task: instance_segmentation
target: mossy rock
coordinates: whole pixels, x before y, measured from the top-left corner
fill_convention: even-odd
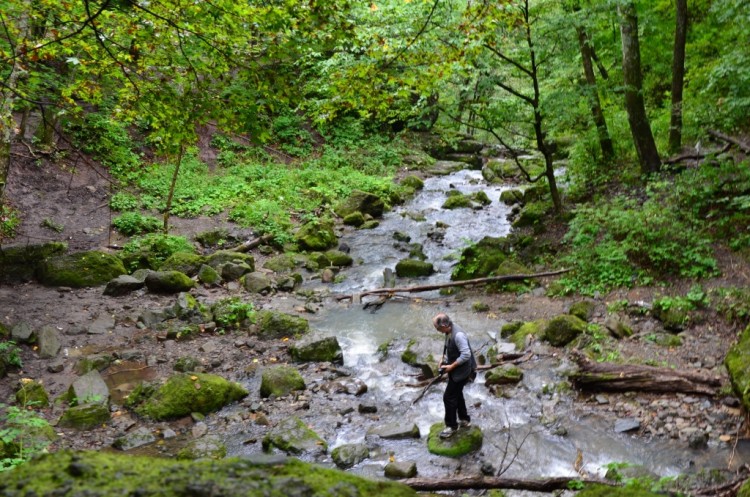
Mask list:
[[[546,320],[536,320],[538,321],[527,322],[523,323],[516,332],[509,337],[509,341],[514,344],[517,350],[523,350],[525,349],[527,337],[530,336],[537,338],[541,337],[544,329],[545,329],[547,324]]]
[[[501,338],[507,338],[511,336],[520,329],[524,322],[520,321],[515,322],[511,322],[506,324],[501,327],[500,334]]]
[[[571,342],[586,330],[586,322],[575,316],[567,314],[557,316],[550,320],[543,332],[543,338],[552,345],[558,347],[562,347]]]
[[[50,257],[40,264],[38,274],[40,282],[48,286],[64,286],[78,288],[100,286],[121,275],[128,274],[121,259],[114,255],[98,251],[89,251],[72,254]]]
[[[521,191],[516,189],[512,189],[510,190],[506,190],[501,193],[499,198],[501,202],[507,205],[511,205],[518,204],[522,199],[523,195]]]
[[[540,225],[542,220],[549,210],[549,205],[544,202],[534,202],[524,205],[517,219],[513,222],[512,227],[517,228],[530,227]]]
[[[267,398],[272,396],[279,397],[285,396],[295,391],[302,391],[306,388],[304,380],[298,370],[292,366],[282,365],[268,367],[263,371],[260,389],[260,397]]]
[[[594,312],[596,304],[589,300],[584,300],[573,303],[568,310],[568,314],[575,316],[584,321],[589,322]]]
[[[363,461],[369,457],[369,450],[366,444],[346,444],[337,447],[331,451],[331,456],[337,467],[343,469],[348,469]]]
[[[177,452],[176,457],[179,460],[187,460],[212,459],[216,460],[225,458],[227,453],[227,449],[225,445],[218,436],[206,436],[198,439],[194,439],[189,442]]]
[[[352,265],[353,261],[352,257],[348,254],[342,251],[338,250],[329,250],[324,253],[324,255],[331,266],[342,267],[347,267]]]
[[[224,250],[215,252],[207,257],[205,263],[220,272],[222,266],[229,263],[240,264],[245,264],[250,267],[250,271],[255,271],[255,259],[253,255],[241,252]]]
[[[731,385],[735,394],[740,400],[743,406],[746,410],[750,410],[750,326],[747,326],[741,333],[736,344],[730,348],[725,358],[724,363],[728,371]]]
[[[523,280],[499,281],[490,284],[490,288],[495,291],[499,291],[519,293],[523,293],[537,284],[532,280],[525,279]],[[531,272],[528,267],[514,260],[506,259],[500,263],[498,267],[493,271],[492,276],[504,276],[526,274]]]
[[[380,218],[384,212],[385,204],[382,198],[374,194],[358,190],[354,190],[347,198],[334,207],[334,211],[339,217],[344,218],[355,212],[359,212],[366,216],[368,215],[374,218]]]
[[[204,285],[209,286],[216,286],[220,284],[222,280],[221,275],[213,268],[206,264],[202,264],[197,273],[197,277],[198,281]]]
[[[330,362],[343,365],[343,353],[340,345],[336,337],[332,336],[317,341],[305,344],[294,344],[289,348],[289,352],[293,359],[298,362]]]
[[[155,420],[165,420],[174,419],[196,413],[206,414],[216,411],[229,404],[245,397],[249,394],[242,386],[216,375],[199,373],[185,374],[179,373],[170,377],[165,384],[160,387],[140,406],[135,410],[140,414],[145,415]]]
[[[456,194],[450,195],[448,197],[442,206],[443,209],[447,209],[468,208],[472,206],[472,202],[471,198],[458,192],[454,190]]]
[[[414,190],[422,190],[424,187],[424,181],[416,175],[408,175],[402,179],[400,183],[401,185]]]
[[[593,485],[588,485],[582,490],[576,494],[576,497],[663,497],[664,494],[659,494],[651,492],[645,489],[641,489],[636,487],[630,486],[626,488],[621,488],[605,485],[591,484]],[[746,497],[739,494],[738,494],[738,497]]]
[[[268,269],[277,273],[281,273],[293,271],[296,267],[296,259],[292,254],[284,253],[285,254],[280,254],[270,258],[263,263],[263,268]]]
[[[396,265],[395,269],[398,277],[422,277],[431,275],[435,272],[433,264],[428,262],[423,261],[416,259],[401,259]]]
[[[256,318],[256,333],[260,338],[271,339],[289,337],[293,337],[297,338],[309,332],[309,322],[305,319],[294,315],[273,311],[264,310],[257,313]]]
[[[484,206],[491,204],[491,200],[487,194],[483,191],[476,191],[471,197],[472,200],[478,204]]]
[[[216,247],[223,246],[229,243],[236,241],[235,237],[231,235],[228,229],[224,228],[219,228],[210,230],[198,233],[194,236],[194,240],[204,247]]]
[[[447,439],[440,438],[439,434],[445,428],[445,424],[441,422],[431,425],[427,441],[428,447],[428,451],[433,454],[449,457],[457,458],[478,450],[482,447],[483,439],[483,433],[478,427],[473,426],[468,429],[460,429],[451,437]]]
[[[461,254],[459,263],[452,272],[451,279],[455,281],[465,280],[489,276],[493,274],[508,257],[512,251],[512,245],[508,239],[504,237],[497,238],[493,237],[484,237],[482,240],[464,249]]]
[[[194,253],[182,252],[176,252],[167,258],[158,269],[161,271],[179,271],[189,276],[193,276],[197,275],[200,268],[206,261],[206,257]]]
[[[418,368],[422,371],[422,375],[427,378],[431,378],[435,376],[436,372],[433,368],[435,367],[436,360],[428,350],[429,345],[425,344],[424,341],[419,341],[412,339],[408,342],[406,349],[401,355],[401,360],[406,364]]]
[[[362,226],[366,220],[364,216],[361,212],[357,211],[344,217],[343,222],[344,225],[358,227]]]
[[[334,227],[332,221],[323,221],[316,220],[307,223],[300,228],[295,235],[295,239],[302,250],[313,251],[324,251],[337,246],[338,240],[334,232]]]
[[[16,392],[15,397],[18,404],[22,406],[29,406],[35,409],[38,408],[44,408],[49,406],[49,396],[43,385],[38,381],[27,379],[22,379]]]
[[[62,484],[69,495],[85,495],[89,497],[107,497],[115,495],[181,496],[194,495],[220,495],[224,497],[262,496],[267,497],[314,496],[344,496],[417,497],[417,492],[395,481],[368,479],[338,470],[309,464],[294,458],[271,458],[249,457],[224,459],[219,461],[206,459],[193,461],[185,461],[167,458],[153,458],[103,451],[59,451],[36,458],[33,464],[25,464],[5,473],[0,481],[0,494],[6,497],[50,496],[58,492]],[[71,471],[75,471],[80,477],[71,477]]]
[[[76,405],[65,410],[58,423],[59,427],[72,428],[80,430],[91,430],[97,428],[106,423],[110,420],[110,411],[106,404],[96,402],[86,404]]]
[[[271,430],[262,440],[262,446],[264,451],[269,451],[274,447],[279,449],[289,454],[299,455],[304,454],[323,454],[327,452],[327,443],[316,433],[307,426],[303,421],[296,417],[291,417],[284,420]]]
[[[25,282],[34,280],[38,268],[45,259],[65,254],[68,248],[66,243],[60,242],[50,242],[45,244],[6,248],[0,249],[0,282],[6,283],[21,282]]]
[[[676,332],[682,331],[688,323],[690,319],[690,314],[688,310],[677,306],[668,307],[663,305],[658,301],[656,301],[653,306],[652,312],[655,318],[662,322],[663,325],[666,330]]]
[[[523,378],[523,372],[520,368],[510,365],[509,365],[498,368],[492,369],[485,374],[485,385],[489,387],[495,385],[510,385],[519,383]]]
[[[149,291],[156,293],[175,293],[186,292],[195,287],[196,285],[195,281],[185,274],[179,271],[152,271],[146,276],[145,285]]]

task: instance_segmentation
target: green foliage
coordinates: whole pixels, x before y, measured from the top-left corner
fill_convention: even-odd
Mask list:
[[[80,123],[69,125],[74,138],[83,151],[91,155],[108,167],[111,174],[119,180],[130,181],[138,174],[141,166],[141,158],[135,151],[136,145],[129,135],[126,124],[120,121],[116,121],[104,113],[92,113],[86,114]]]
[[[137,197],[131,193],[125,192],[117,192],[110,198],[110,208],[115,211],[122,211],[120,212],[131,211],[140,208],[140,203]]]
[[[294,157],[304,156],[310,153],[312,150],[313,141],[312,136],[306,128],[304,119],[298,115],[291,112],[286,112],[274,119],[272,125],[273,137],[279,144],[281,149],[288,154]]]
[[[6,205],[0,205],[0,242],[5,239],[14,237],[17,229],[21,222],[17,211],[11,207]]]
[[[746,323],[750,317],[750,289],[733,287],[731,288],[721,288],[710,291],[710,300],[720,314],[724,316],[727,320],[738,323]]]
[[[113,220],[113,226],[121,233],[127,236],[130,236],[157,232],[162,228],[163,224],[160,220],[151,216],[146,216],[136,212],[126,212]]]
[[[0,404],[0,410],[3,414],[4,424],[0,429],[0,447],[4,449],[0,454],[0,472],[7,471],[27,462],[40,453],[45,452],[50,443],[49,439],[39,435],[42,430],[51,429],[49,423],[35,411],[20,407]]]
[[[179,252],[185,252],[192,253],[196,250],[191,243],[183,236],[179,236],[159,234],[154,233],[134,238],[124,245],[120,255],[123,260],[127,260],[131,257],[137,257],[143,253],[148,253],[148,257],[153,267],[157,267],[173,254]],[[137,269],[137,267],[131,267],[127,269]]]
[[[0,361],[4,362],[5,364],[19,368],[23,367],[22,361],[19,349],[15,342],[11,341],[2,341],[0,344]]]
[[[230,297],[216,302],[212,307],[214,315],[214,319],[217,325],[224,328],[237,328],[247,321],[253,321],[255,317],[255,310],[252,302],[244,302],[238,297]]]

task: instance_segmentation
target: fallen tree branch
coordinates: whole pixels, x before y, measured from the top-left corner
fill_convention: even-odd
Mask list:
[[[602,363],[593,362],[577,350],[571,354],[581,369],[571,377],[574,386],[582,390],[601,391],[640,391],[672,393],[676,392],[707,395],[711,396],[715,395],[722,382],[719,378],[695,371],[678,371],[673,369],[641,365]]]
[[[743,152],[750,155],[750,146],[742,142],[737,139],[725,134],[718,131],[712,130],[707,130],[708,134],[716,138],[729,143],[736,146]]]
[[[480,489],[502,489],[521,490],[541,492],[549,492],[557,490],[567,490],[572,482],[587,484],[599,484],[611,486],[619,486],[619,484],[604,480],[569,477],[557,477],[532,480],[497,477],[469,476],[465,477],[441,478],[411,478],[398,481],[417,491],[438,491]]]
[[[732,144],[728,143],[720,149],[716,150],[712,150],[704,152],[691,152],[682,154],[668,158],[662,160],[663,164],[675,164],[687,160],[700,160],[704,159],[709,156],[723,153],[729,150]]]
[[[247,241],[243,243],[232,248],[228,249],[229,251],[240,252],[246,252],[264,243],[267,243],[273,240],[273,235],[265,235],[255,239]]]
[[[336,297],[337,300],[356,299],[367,295],[390,294],[400,292],[406,292],[408,293],[430,291],[445,288],[466,286],[503,281],[516,281],[558,275],[571,271],[571,269],[563,269],[555,271],[531,274],[518,274],[479,278],[438,284],[422,285],[410,287],[380,288],[363,292],[359,294],[341,295]]]

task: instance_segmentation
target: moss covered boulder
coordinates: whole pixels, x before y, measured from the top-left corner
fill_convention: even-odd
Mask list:
[[[65,254],[67,250],[67,244],[60,242],[51,242],[45,244],[6,248],[0,249],[0,282],[5,283],[32,281],[35,277],[37,269],[45,259]]]
[[[281,397],[290,394],[291,392],[304,390],[306,387],[304,380],[298,370],[292,366],[282,365],[270,367],[264,370],[262,376],[260,390],[260,396],[265,399],[272,396]]]
[[[506,385],[519,383],[523,378],[523,371],[518,367],[510,365],[507,365],[502,367],[490,370],[485,375],[485,384],[487,387],[495,385]]]
[[[449,210],[461,208],[466,208],[471,207],[472,203],[471,198],[454,190],[448,193],[450,193],[445,201],[442,206],[443,209],[449,209]]]
[[[330,266],[343,267],[347,267],[353,265],[353,258],[349,254],[344,252],[340,250],[329,250],[323,253]]]
[[[483,433],[478,427],[474,426],[467,429],[460,429],[449,438],[446,439],[440,438],[439,434],[445,428],[445,424],[441,422],[432,425],[429,433],[427,442],[429,452],[438,455],[457,458],[478,450],[482,447],[483,439]]]
[[[405,187],[409,188],[416,191],[424,189],[424,181],[419,177],[415,175],[408,175],[401,180],[400,184]]]
[[[70,407],[64,412],[58,422],[58,426],[68,428],[72,428],[80,430],[92,430],[106,423],[110,420],[110,413],[108,405],[96,402],[83,404]]]
[[[339,217],[343,218],[355,212],[359,212],[365,215],[369,215],[374,218],[378,218],[382,216],[384,209],[384,202],[379,196],[363,191],[355,190],[344,200],[334,207],[334,211]]]
[[[128,274],[121,259],[114,255],[98,251],[89,251],[72,254],[50,257],[40,264],[38,272],[39,282],[49,286],[64,286],[78,288],[100,286],[121,275]]]
[[[15,395],[16,401],[20,406],[29,406],[33,408],[44,408],[49,406],[49,395],[41,382],[25,378],[20,380],[18,388]]]
[[[289,454],[299,455],[304,454],[309,454],[313,455],[324,454],[327,452],[327,443],[316,433],[307,426],[303,421],[296,417],[291,417],[282,421],[265,436],[262,441],[262,446],[264,451],[269,451],[275,447]]]
[[[146,276],[145,285],[150,292],[157,293],[175,293],[186,292],[196,286],[195,281],[185,274],[179,271],[152,271]]]
[[[493,274],[508,257],[512,250],[512,245],[508,239],[504,237],[499,238],[491,237],[486,237],[478,242],[464,249],[460,258],[460,262],[455,268],[450,278],[457,281],[489,276]]]
[[[159,268],[160,271],[179,271],[189,276],[193,276],[197,275],[202,265],[204,265],[206,261],[206,257],[194,253],[182,252],[177,252],[169,256]]]
[[[249,394],[241,385],[227,380],[219,376],[210,374],[193,373],[191,374],[177,374],[172,376],[135,410],[140,414],[145,415],[155,420],[165,420],[178,418],[195,413],[208,414],[245,397]]]
[[[732,388],[735,394],[740,400],[746,410],[750,410],[750,327],[748,325],[740,335],[737,343],[731,347],[726,356],[724,362],[728,372]]]
[[[256,316],[256,333],[260,338],[273,339],[287,337],[299,337],[305,334],[309,331],[309,322],[305,319],[294,315],[273,311],[259,311]]]
[[[513,228],[517,228],[537,226],[541,225],[542,220],[550,209],[550,206],[544,202],[534,202],[524,205],[515,221],[511,224]]]
[[[309,251],[324,251],[337,246],[338,240],[334,232],[334,224],[330,221],[322,221],[316,220],[307,223],[300,228],[295,235],[296,240],[301,249]]]
[[[183,460],[187,459],[189,460],[206,459],[222,459],[226,457],[227,449],[225,445],[218,436],[206,436],[201,438],[191,440],[177,452],[176,457]]]
[[[395,269],[398,277],[422,277],[431,275],[435,272],[433,264],[417,259],[401,259],[396,265]]]
[[[347,469],[352,467],[369,457],[369,450],[366,444],[357,443],[359,444],[347,444],[336,447],[331,453],[331,456],[336,466],[342,469]]]
[[[659,494],[651,492],[649,490],[630,485],[626,488],[622,488],[606,485],[591,484],[593,485],[588,485],[581,491],[576,494],[577,497],[658,497],[662,497],[666,494]],[[749,497],[740,493],[737,497]]]
[[[509,341],[514,344],[517,350],[523,350],[526,348],[527,342],[533,338],[537,338],[541,337],[547,324],[547,320],[536,320],[538,321],[527,322],[523,323],[509,338]]]
[[[574,303],[569,307],[568,313],[586,322],[589,322],[594,313],[596,305],[593,301],[587,300],[583,300]]]
[[[5,497],[27,497],[31,495],[55,495],[62,488],[70,495],[85,495],[89,497],[103,497],[133,495],[172,497],[206,495],[229,497],[263,496],[268,497],[306,496],[310,497],[363,496],[394,497],[416,497],[416,491],[397,482],[383,480],[373,481],[341,471],[308,464],[295,458],[232,458],[219,461],[206,459],[194,461],[187,461],[164,458],[151,458],[107,452],[85,452],[59,451],[36,459],[33,464],[25,464],[5,473],[0,481],[0,493]]]
[[[295,361],[300,362],[330,362],[343,365],[343,353],[340,345],[336,337],[332,336],[323,339],[308,343],[292,345],[289,349],[290,354]]]
[[[552,345],[558,347],[562,347],[571,342],[585,331],[587,326],[586,322],[575,316],[568,314],[560,315],[550,320],[544,330],[543,334],[543,338]]]
[[[230,263],[239,264],[244,264],[250,267],[250,271],[255,271],[255,260],[253,255],[234,251],[224,250],[215,252],[206,258],[206,264],[219,271],[223,265]]]
[[[407,344],[406,348],[401,355],[402,362],[414,367],[418,368],[422,371],[422,375],[427,378],[431,378],[435,376],[436,372],[433,368],[435,367],[437,361],[432,354],[433,345],[423,341],[418,341],[412,338]]]

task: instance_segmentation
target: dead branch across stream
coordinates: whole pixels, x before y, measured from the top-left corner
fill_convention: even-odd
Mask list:
[[[530,279],[559,275],[570,271],[570,269],[560,269],[562,270],[530,274],[518,274],[479,278],[468,280],[456,281],[445,283],[407,287],[380,288],[367,291],[357,294],[342,295],[336,296],[337,300],[343,300],[350,299],[357,302],[361,297],[369,295],[422,292],[435,290],[452,287],[459,287],[484,284],[495,282],[508,281],[520,281]]]
[[[482,489],[500,489],[521,490],[541,492],[551,492],[557,490],[567,490],[573,481],[585,484],[601,484],[611,486],[619,486],[610,481],[594,479],[585,479],[569,477],[561,477],[545,478],[536,480],[530,479],[520,479],[497,477],[468,476],[468,477],[434,478],[410,478],[399,481],[417,491],[436,491]]]
[[[635,365],[604,363],[597,363],[590,360],[581,353],[577,352],[572,354],[579,366],[579,371],[573,375],[571,379],[576,387],[583,390],[598,391],[637,391],[648,392],[701,394],[712,396],[717,394],[721,384],[720,378],[697,371],[679,371],[674,369],[641,365]]]

